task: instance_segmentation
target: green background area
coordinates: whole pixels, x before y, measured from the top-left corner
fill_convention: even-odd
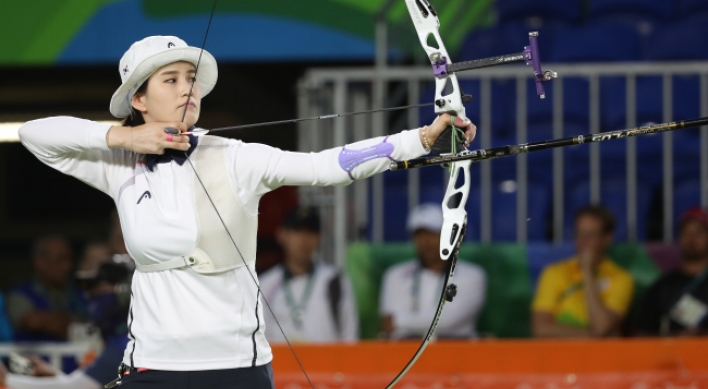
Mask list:
[[[6,63],[23,64],[43,64],[52,63],[77,32],[101,6],[118,1],[119,0],[22,0],[4,3],[0,18],[0,64]]]
[[[101,7],[122,0],[22,0],[4,3],[0,18],[0,64],[52,64],[82,28]],[[375,16],[385,0],[220,0],[217,4],[216,14],[245,14],[264,15],[313,23],[373,41],[375,32]],[[448,49],[454,52],[467,34],[475,28],[489,24],[492,0],[440,0],[432,2],[438,11],[441,22],[441,35]],[[213,2],[209,0],[200,1],[180,0],[143,0],[142,5],[144,16],[157,20],[169,18],[209,15]],[[388,15],[388,21],[391,31],[391,45],[409,54],[423,55],[403,0],[399,0],[390,8]],[[116,21],[116,28],[129,21],[124,18]]]
[[[530,308],[534,292],[528,264],[526,246],[517,244],[495,244],[491,245],[465,244],[461,246],[460,259],[480,265],[485,271],[487,278],[487,297],[477,325],[478,333],[482,336],[502,338],[521,338],[530,336]],[[395,244],[373,245],[360,243],[351,245],[348,251],[347,271],[354,286],[360,318],[360,328],[362,339],[375,339],[380,331],[380,320],[378,312],[380,283],[384,273],[388,267],[415,257],[414,246],[407,244]],[[647,253],[643,246],[635,244],[618,244],[610,247],[609,254],[621,266],[629,271],[635,278],[636,286],[634,299],[629,316],[630,322],[636,317],[641,299],[648,286],[659,276],[659,271]]]

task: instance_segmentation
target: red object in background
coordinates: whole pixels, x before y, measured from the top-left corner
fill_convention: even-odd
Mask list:
[[[259,204],[258,227],[258,239],[274,239],[275,232],[282,223],[287,212],[298,205],[297,187],[287,186],[276,189],[262,197]]]
[[[487,340],[464,342],[439,341],[430,345],[410,371],[397,386],[401,388],[459,389],[464,388],[487,389],[655,389],[708,388],[708,359],[705,352],[708,347],[708,339],[694,339],[554,340],[533,340],[513,341]],[[338,388],[356,389],[385,387],[405,365],[420,344],[415,342],[363,342],[355,345],[294,345],[316,388]],[[273,364],[276,387],[305,388],[309,387],[287,346],[273,346],[274,356]]]
[[[647,253],[652,259],[654,263],[662,273],[672,270],[679,264],[681,255],[678,245],[674,243],[667,244],[662,242],[648,242],[644,244],[644,246]]]
[[[281,226],[286,215],[290,210],[298,205],[297,187],[287,186],[276,189],[262,197],[259,204],[258,227],[258,242],[256,266],[256,270],[259,274],[269,269],[279,263],[283,262],[283,254],[281,249],[277,243],[275,237],[276,230]]]

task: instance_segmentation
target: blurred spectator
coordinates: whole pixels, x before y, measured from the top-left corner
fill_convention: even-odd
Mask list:
[[[90,242],[85,246],[82,258],[77,269],[77,278],[85,278],[87,274],[94,273],[100,264],[115,255],[127,255],[127,253],[120,223],[116,210],[114,209],[110,215],[110,224],[107,239],[103,241]]]
[[[67,241],[57,236],[46,236],[36,241],[33,251],[33,261],[34,275],[33,279],[12,289],[8,295],[8,311],[11,322],[15,330],[15,339],[21,341],[62,341],[67,339],[69,326],[72,321],[86,318],[86,305],[81,292],[72,282],[71,274],[72,266],[72,251]]]
[[[548,265],[543,271],[538,284],[533,306],[532,330],[535,337],[599,337],[619,335],[623,320],[628,311],[633,296],[634,284],[632,276],[616,264],[607,256],[606,251],[613,240],[615,221],[610,211],[603,206],[585,206],[576,213],[575,224],[575,256],[559,263]]]
[[[93,363],[83,369],[78,369],[66,375],[54,369],[39,357],[31,357],[17,365],[25,367],[24,374],[8,373],[4,370],[4,366],[0,363],[0,385],[5,385],[12,389],[100,389],[117,377],[117,368],[122,362],[124,351],[128,343],[127,317],[129,308],[131,275],[134,269],[134,262],[126,255],[105,256],[101,261],[93,262],[93,267],[84,266],[83,270],[78,276],[86,289],[90,318],[99,329],[104,343],[103,350]],[[11,355],[11,359],[19,357]],[[13,367],[13,360],[9,365]]]
[[[0,292],[0,342],[11,342],[14,338],[13,330],[11,325],[10,320],[7,314],[6,308],[5,297]]]
[[[434,317],[450,262],[442,260],[439,253],[440,238],[443,221],[443,216],[440,204],[421,204],[410,213],[407,224],[407,229],[412,235],[418,257],[390,267],[383,276],[380,300],[380,311],[384,336],[396,339],[409,338],[420,338],[424,336]],[[440,338],[469,338],[477,336],[476,322],[486,296],[486,275],[480,267],[460,260],[457,264],[454,277],[458,290],[453,304],[446,305],[439,322],[437,333]]]
[[[84,253],[77,269],[77,278],[82,278],[83,274],[87,274],[95,272],[99,265],[111,257],[111,252],[110,247],[107,243],[99,242],[93,242],[87,244],[84,249]]]
[[[276,232],[277,241],[282,245],[285,255],[284,263],[271,268],[260,276],[260,286],[273,311],[265,310],[266,329],[265,334],[270,343],[280,343],[285,341],[273,317],[275,315],[287,337],[291,340],[303,342],[321,342],[356,341],[358,337],[358,315],[351,285],[347,277],[335,267],[315,260],[314,255],[320,245],[320,216],[315,208],[299,207],[290,211],[285,219],[283,227]]]
[[[110,217],[111,219],[111,226],[107,243],[111,255],[118,254],[127,254],[127,250],[126,248],[119,217],[117,211],[113,210]]]
[[[679,244],[681,259],[676,269],[665,274],[650,287],[645,296],[638,323],[640,333],[648,335],[671,335],[685,336],[708,335],[708,321],[706,317],[708,313],[708,258],[708,212],[699,208],[693,208],[686,211],[682,216],[679,229]]]

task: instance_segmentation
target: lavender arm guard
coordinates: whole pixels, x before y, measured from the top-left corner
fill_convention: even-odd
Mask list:
[[[394,150],[394,145],[390,143],[387,143],[388,135],[381,143],[359,150],[347,150],[346,147],[342,148],[338,158],[340,167],[348,173],[349,177],[353,180],[355,180],[352,171],[358,166],[366,162],[379,158],[385,157],[392,160],[391,155]]]

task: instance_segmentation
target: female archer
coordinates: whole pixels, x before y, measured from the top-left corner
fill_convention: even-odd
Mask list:
[[[132,284],[132,300],[128,320],[130,341],[125,351],[121,373],[121,386],[128,389],[151,388],[272,388],[271,350],[264,335],[263,308],[255,272],[258,201],[266,193],[284,185],[344,185],[386,170],[390,161],[424,156],[450,123],[450,115],[440,115],[431,125],[385,137],[374,138],[316,153],[286,152],[269,146],[198,134],[196,127],[203,98],[215,87],[218,65],[212,55],[173,36],[151,36],[133,44],[118,64],[122,83],[111,99],[110,112],[124,122],[118,127],[70,117],[55,117],[27,122],[19,131],[22,144],[46,165],[79,179],[112,197],[117,206],[126,246],[137,267]],[[455,124],[465,131],[467,143],[473,140],[477,128],[470,122],[457,118]]]

